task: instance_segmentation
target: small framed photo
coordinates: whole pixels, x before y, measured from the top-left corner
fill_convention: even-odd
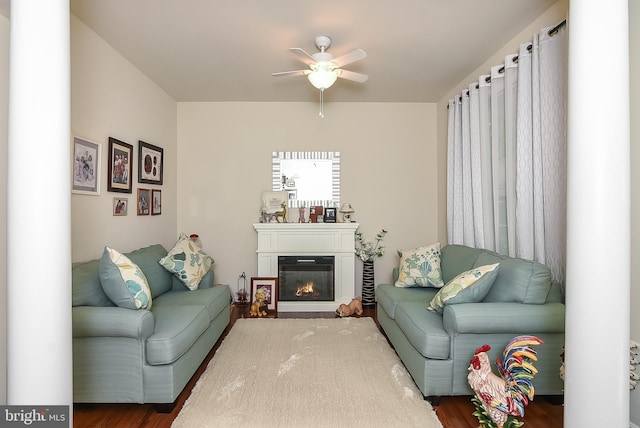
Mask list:
[[[72,193],[91,195],[100,195],[100,165],[101,145],[74,136],[73,143],[73,157],[72,161],[73,169]]]
[[[334,207],[328,207],[324,209],[324,222],[329,223],[335,223],[336,221],[336,210],[338,210]]]
[[[155,189],[154,188],[151,192],[151,215],[160,215],[162,211],[161,210],[162,206],[161,199],[161,190]]]
[[[156,184],[161,185],[163,184],[163,149],[139,140],[138,176],[138,183]]]
[[[114,197],[113,200],[113,215],[116,216],[126,216],[128,212],[128,198],[120,198]]]
[[[273,213],[278,212],[282,210],[282,205],[288,203],[289,197],[289,193],[286,191],[263,191],[262,194],[262,206],[266,213]]]
[[[137,192],[137,215],[149,215],[150,211],[150,190],[148,189],[139,188]]]
[[[108,172],[108,191],[113,192],[132,193],[132,164],[133,146],[113,138],[109,137]]]
[[[251,308],[253,309],[254,302],[258,304],[258,311],[262,312],[261,307],[267,312],[277,312],[278,281],[278,277],[253,277],[251,280],[251,296],[250,294]]]

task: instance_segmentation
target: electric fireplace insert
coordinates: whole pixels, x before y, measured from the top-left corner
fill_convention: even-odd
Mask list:
[[[334,256],[278,256],[278,273],[279,281],[278,300],[291,302],[300,301],[334,301]]]

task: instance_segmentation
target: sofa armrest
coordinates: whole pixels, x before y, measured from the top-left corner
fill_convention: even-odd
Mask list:
[[[72,329],[74,338],[87,337],[128,337],[138,339],[145,339],[153,334],[155,321],[153,314],[149,311],[143,309],[135,310],[117,307],[105,307],[79,306],[72,308]]]
[[[443,326],[448,333],[462,334],[508,333],[521,334],[564,333],[565,305],[561,303],[532,304],[510,303],[484,303],[474,303],[450,305],[445,306],[443,314]]]

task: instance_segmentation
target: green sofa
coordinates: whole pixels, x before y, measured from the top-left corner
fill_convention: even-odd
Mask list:
[[[441,268],[445,284],[459,274],[475,267],[500,262],[498,273],[488,293],[481,302],[444,305],[443,314],[425,309],[438,290],[434,288],[400,288],[390,284],[379,284],[376,291],[377,303],[377,317],[383,330],[424,396],[435,401],[440,396],[473,395],[467,380],[469,364],[475,350],[484,344],[489,344],[492,348],[489,355],[492,362],[501,355],[506,344],[514,337],[520,335],[535,335],[545,342],[535,347],[539,358],[535,365],[539,372],[533,381],[537,395],[562,395],[563,384],[559,374],[564,336],[565,308],[561,286],[551,279],[550,269],[540,263],[506,257],[490,251],[458,245],[448,245],[441,249]],[[397,267],[394,271],[394,282],[398,274]],[[495,362],[492,368],[497,375]]]
[[[152,296],[151,310],[141,309],[134,310],[115,306],[103,291],[99,275],[100,259],[72,264],[72,302],[74,403],[152,403],[173,404],[229,323],[231,295],[228,285],[213,285],[213,270],[209,270],[197,289],[192,291],[158,263],[168,252],[162,245],[156,244],[124,254],[139,267],[147,278]]]

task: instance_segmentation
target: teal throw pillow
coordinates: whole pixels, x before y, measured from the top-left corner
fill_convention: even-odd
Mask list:
[[[444,285],[442,277],[440,243],[430,245],[411,250],[399,250],[400,262],[398,278],[395,283],[395,287],[432,287],[439,288]]]
[[[131,309],[151,309],[152,303],[152,297],[147,279],[141,269],[127,257],[116,250],[105,246],[100,262],[99,271],[100,283],[105,293],[114,304],[120,307]]]
[[[488,293],[497,275],[499,267],[498,263],[495,264],[482,266],[469,270],[458,275],[441,288],[430,302],[427,308],[429,310],[442,313],[445,305],[481,302]]]
[[[191,239],[186,234],[182,233],[178,241],[165,257],[158,262],[177,278],[190,290],[196,290],[202,279],[209,271],[213,263],[213,259],[208,255]]]

